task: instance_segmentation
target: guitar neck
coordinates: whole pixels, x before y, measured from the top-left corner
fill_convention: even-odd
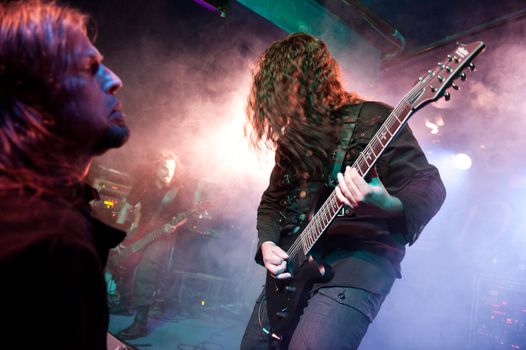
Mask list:
[[[410,105],[411,99],[415,98],[418,91],[417,89],[412,89],[393,110],[365,148],[360,154],[351,167],[355,169],[363,177],[368,173],[380,156],[412,114],[413,110]],[[343,206],[338,202],[335,190],[333,190],[327,199],[313,217],[312,219],[286,253],[291,257],[295,257],[302,249],[304,256],[308,253],[323,233],[341,210]]]
[[[130,246],[132,253],[137,252],[161,236],[170,233],[165,230],[165,225],[171,225],[173,226],[182,221],[189,216],[197,211],[201,208],[199,205],[198,207],[191,209],[176,216],[171,219],[168,223],[157,229],[151,231],[142,238],[137,241]]]
[[[149,244],[161,236],[164,232],[163,228],[160,228],[153,231],[152,231],[142,238],[136,242],[131,245],[130,248],[132,253],[135,253],[142,249]]]

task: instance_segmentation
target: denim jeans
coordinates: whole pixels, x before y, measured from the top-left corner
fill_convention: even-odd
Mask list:
[[[361,289],[346,287],[328,287],[320,289],[311,296],[295,329],[288,346],[292,350],[324,350],[357,349],[369,326],[377,314],[386,295],[373,293]],[[270,338],[261,328],[260,320],[268,330],[268,320],[266,314],[266,305],[262,294],[257,302],[244,334],[241,345],[241,350],[256,349],[281,349],[284,348]]]

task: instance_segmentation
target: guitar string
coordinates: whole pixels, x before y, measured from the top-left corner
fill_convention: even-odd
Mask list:
[[[307,248],[304,242],[308,242],[308,249],[304,249],[304,253],[307,253],[321,235],[321,233],[315,237],[309,233],[319,220],[319,215],[317,214],[325,210],[326,204],[336,196],[335,190],[333,190],[318,212],[314,217],[307,225],[304,230],[300,235],[299,239],[295,240],[287,252],[290,258],[295,256],[301,248]],[[388,131],[390,135],[390,139],[383,147],[385,148],[405,122],[401,121],[400,122],[398,113],[402,112],[407,106],[412,106],[406,101],[415,97],[429,82],[419,81],[401,100],[399,104],[395,107],[386,121],[373,137],[373,141],[377,138],[384,125],[388,125],[390,122],[394,122],[393,116],[396,118],[398,126],[393,134],[389,129],[396,124],[390,124]],[[363,153],[362,151],[357,159],[351,167],[355,168],[357,163],[362,177],[372,166],[363,157]],[[337,211],[332,215],[327,225],[322,224],[323,230],[320,231],[323,232],[341,209],[344,205],[339,205]],[[363,164],[364,160],[367,166],[365,171],[361,171],[360,162]],[[440,69],[436,68],[431,77],[435,76]],[[368,144],[364,150],[364,151],[370,146]]]
[[[371,143],[367,145],[363,152],[362,151],[353,166],[357,165],[360,172],[364,161],[367,166],[365,171],[362,171],[361,177],[371,168],[374,163],[369,164],[364,156],[365,153],[370,157],[369,152],[372,152],[377,159],[407,120],[410,115],[411,111],[400,121],[397,114],[402,111],[407,107],[411,107],[411,104],[407,102],[407,98],[412,99],[417,97],[416,93],[421,93],[422,89],[426,87],[439,72],[444,69],[444,65],[439,64],[433,71],[429,71],[428,75],[431,79],[427,81],[423,80],[419,80],[400,102],[387,119],[385,124],[381,126],[377,132],[373,137]],[[444,85],[471,61],[473,57],[469,57],[463,60],[462,64],[458,64],[453,71],[446,73],[452,73],[449,78],[441,81],[447,81]],[[313,240],[310,236],[308,249],[303,249],[307,253],[336,215],[334,214],[327,225],[323,224],[324,228]],[[293,244],[289,250],[295,256],[301,247],[298,239]],[[390,134],[390,138],[384,145],[380,140],[380,135],[386,131]],[[397,125],[393,134],[389,128],[395,125],[392,116],[396,117]],[[376,154],[374,151],[379,143],[382,150]],[[310,222],[304,232],[308,235],[311,227]],[[329,201],[327,200],[320,209],[320,213],[325,205]],[[313,220],[316,224],[317,219],[316,214]],[[402,106],[405,101],[406,106]],[[334,192],[336,191],[332,191],[330,198]],[[340,205],[339,211],[343,205]],[[297,241],[298,245],[295,244]]]
[[[428,85],[431,82],[423,80],[417,82],[409,92],[402,98],[400,103],[395,107],[386,121],[373,137],[373,142],[379,142],[382,148],[385,148],[391,141],[403,125],[409,115],[409,114],[400,122],[398,113],[402,112],[407,107],[411,107],[411,104],[407,100],[416,97],[418,93],[421,93],[422,89]],[[305,243],[307,241],[310,247],[304,250],[305,254],[310,249],[321,235],[321,233],[314,237],[309,233],[319,220],[320,216],[316,214],[314,218],[306,227],[300,235],[299,239],[295,240],[287,252],[290,257],[292,257],[296,255],[302,247],[306,248]],[[358,165],[361,177],[371,168],[373,164],[369,164],[363,156],[364,152],[361,152],[358,158],[352,166],[354,168]],[[391,137],[385,145],[383,145],[378,141],[379,137],[383,131],[387,131]],[[343,205],[339,205],[338,210],[332,215],[330,220],[326,225],[322,223],[323,228],[322,232],[326,229]],[[335,191],[332,191],[325,203],[322,206],[318,212],[322,212],[328,201],[334,199]],[[442,68],[436,68],[432,73],[427,75],[432,78],[438,74]],[[391,133],[390,127],[398,124],[394,133]],[[366,166],[367,166],[365,171],[360,170],[364,161]],[[387,130],[382,130],[385,126],[389,126]],[[394,119],[392,117],[396,117],[396,124]],[[306,240],[304,236],[309,236]],[[368,144],[366,149],[370,148]],[[371,150],[375,156],[374,150]]]

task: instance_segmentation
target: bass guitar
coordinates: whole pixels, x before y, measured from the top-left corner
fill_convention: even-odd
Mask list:
[[[338,201],[334,189],[299,235],[292,237],[285,237],[280,241],[279,246],[286,251],[289,256],[287,263],[287,270],[292,274],[292,278],[284,280],[275,279],[267,270],[266,291],[267,311],[270,324],[270,335],[279,340],[286,346],[306,303],[307,295],[314,283],[327,281],[332,278],[333,273],[329,266],[314,259],[309,253],[320,237],[341,210],[342,206]],[[445,90],[449,88],[458,89],[454,81],[458,79],[464,81],[466,77],[465,69],[475,70],[472,61],[485,47],[484,43],[479,41],[466,45],[461,44],[433,69],[429,70],[424,76],[420,77],[415,85],[401,100],[393,110],[365,148],[360,154],[352,166],[363,177],[367,174],[397,133],[407,122],[411,115],[426,105],[444,96],[447,101],[451,95]]]
[[[166,223],[148,232],[132,243],[121,245],[112,251],[111,261],[113,265],[120,266],[126,261],[127,261],[154,241],[162,236],[173,234],[178,228],[186,223],[186,219],[192,215],[209,207],[208,202],[200,202],[191,209],[181,213],[173,217]]]

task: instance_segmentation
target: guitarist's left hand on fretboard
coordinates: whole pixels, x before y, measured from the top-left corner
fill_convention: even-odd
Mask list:
[[[363,177],[359,175],[356,169],[347,166],[345,170],[344,174],[338,173],[338,186],[334,189],[339,202],[352,208],[357,212],[363,214],[372,215],[380,217],[389,217],[403,212],[403,205],[399,198],[391,195],[386,189],[378,177],[374,177],[368,184]]]

